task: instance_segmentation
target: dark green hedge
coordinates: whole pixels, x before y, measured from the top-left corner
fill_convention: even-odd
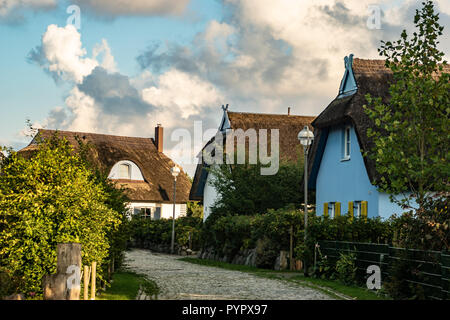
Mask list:
[[[227,256],[232,256],[240,250],[256,247],[258,240],[269,239],[276,250],[289,250],[291,225],[293,229],[293,237],[297,258],[301,259],[304,235],[304,213],[295,209],[280,209],[278,210],[269,210],[267,214],[247,216],[238,215],[212,216],[205,222],[202,232],[202,247],[212,247],[218,252]],[[333,219],[318,217],[310,213],[308,219],[308,242],[312,244],[319,240],[352,241],[357,242],[388,243],[392,241],[394,233],[392,220],[384,221],[377,219],[369,219],[365,221],[361,219],[355,219],[351,220],[344,216]]]
[[[172,219],[168,219],[152,220],[134,216],[130,223],[131,237],[136,246],[143,247],[143,244],[147,242],[155,244],[171,244]],[[175,220],[175,243],[181,246],[189,246],[189,232],[191,235],[191,241],[194,250],[198,249],[202,222],[202,218],[198,217],[181,217]]]

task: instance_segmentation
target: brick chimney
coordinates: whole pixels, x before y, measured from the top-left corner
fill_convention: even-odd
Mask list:
[[[163,151],[163,126],[162,128],[161,124],[157,124],[157,125],[155,128],[155,142],[157,150],[162,153]]]

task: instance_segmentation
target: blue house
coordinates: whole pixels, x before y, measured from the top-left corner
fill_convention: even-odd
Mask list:
[[[311,148],[309,184],[310,188],[316,190],[316,211],[318,215],[324,214],[332,217],[349,213],[355,216],[378,217],[387,218],[395,213],[399,214],[404,211],[397,205],[391,202],[388,194],[379,191],[374,183],[378,177],[373,159],[362,156],[364,152],[371,150],[373,143],[367,136],[366,131],[373,124],[363,110],[363,105],[367,104],[365,96],[368,92],[373,96],[381,97],[383,101],[387,103],[389,83],[392,79],[392,73],[385,66],[384,60],[376,60],[354,59],[351,55],[345,58],[345,72],[341,82],[338,95],[312,123],[315,135],[315,140]]]

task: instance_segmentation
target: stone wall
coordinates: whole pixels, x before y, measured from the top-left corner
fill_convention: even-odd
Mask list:
[[[133,242],[131,243],[131,247],[134,248],[146,249],[159,253],[166,253],[170,254],[171,252],[171,248],[170,244],[165,244],[155,243],[147,241],[145,241],[141,243]],[[174,252],[179,255],[184,256],[195,255],[198,253],[197,252],[190,249],[186,246],[180,246],[176,243],[174,246]]]
[[[260,267],[258,263],[260,252],[257,248],[240,250],[237,254],[232,257],[228,256],[224,256],[217,252],[211,247],[205,248],[200,251],[197,256],[198,258],[218,261],[241,265],[244,265],[254,267]],[[273,270],[285,270],[289,268],[289,256],[287,251],[280,251],[280,253],[273,261]],[[298,266],[297,262],[295,266]]]

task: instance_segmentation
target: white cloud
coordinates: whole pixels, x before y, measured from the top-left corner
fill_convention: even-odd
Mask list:
[[[30,8],[34,10],[54,8],[57,4],[57,0],[2,0],[0,3],[0,18],[6,17],[12,13],[16,12],[16,11],[21,9]]]
[[[387,0],[376,1],[383,8],[382,30],[372,30],[367,27],[368,5],[374,3],[370,0],[350,0],[346,1],[326,0],[304,1],[280,0],[223,0],[231,9],[231,14],[222,22],[211,20],[189,45],[169,44],[167,51],[152,47],[137,59],[143,68],[142,73],[131,79],[119,73],[113,55],[105,39],[94,48],[92,57],[88,57],[77,31],[69,26],[62,28],[50,26],[43,38],[42,49],[33,57],[49,72],[74,83],[74,87],[67,98],[63,109],[55,108],[42,125],[60,125],[69,130],[152,137],[156,123],[162,123],[166,130],[166,137],[176,128],[192,129],[194,120],[203,120],[205,129],[212,128],[221,116],[220,105],[230,103],[230,109],[236,111],[286,113],[289,105],[293,114],[315,115],[321,112],[336,95],[344,69],[343,57],[351,53],[360,58],[379,58],[377,51],[381,40],[398,39],[403,28],[411,29],[414,12],[418,2],[411,0],[393,3]],[[116,6],[119,1],[112,1],[103,10],[111,14],[129,14],[135,7],[119,10]],[[173,143],[169,142],[165,147],[168,154],[172,154]],[[442,11],[448,10],[445,1],[439,1]],[[96,4],[92,1],[91,6],[95,9]]]
[[[142,94],[143,100],[155,105],[171,109],[177,108],[181,113],[181,117],[186,118],[192,115],[199,114],[204,106],[215,106],[219,105],[223,98],[216,88],[209,83],[204,81],[199,78],[180,71],[173,68],[160,76],[158,85],[143,89]]]
[[[77,83],[81,83],[84,77],[90,74],[94,68],[100,65],[106,69],[113,71],[116,69],[115,62],[107,42],[105,39],[93,49],[93,58],[86,57],[87,53],[86,49],[82,47],[81,35],[73,25],[69,24],[64,27],[59,27],[53,24],[48,26],[46,31],[43,35],[41,45],[30,52],[30,60],[37,63],[57,79],[68,81],[73,81]],[[96,58],[103,55],[103,60],[100,64]]]
[[[101,66],[102,67],[107,70],[113,72],[117,71],[117,68],[114,57],[111,52],[111,50],[106,40],[104,39],[103,38],[101,44],[98,44],[94,47],[93,52],[93,59],[97,59],[98,56],[102,56],[103,55]]]
[[[131,1],[127,0],[75,0],[74,3],[77,3],[82,9],[86,8],[92,10],[97,13],[111,15],[115,16],[128,15],[178,15],[182,14],[185,10],[189,0],[175,0],[171,1],[163,0],[135,0]]]

